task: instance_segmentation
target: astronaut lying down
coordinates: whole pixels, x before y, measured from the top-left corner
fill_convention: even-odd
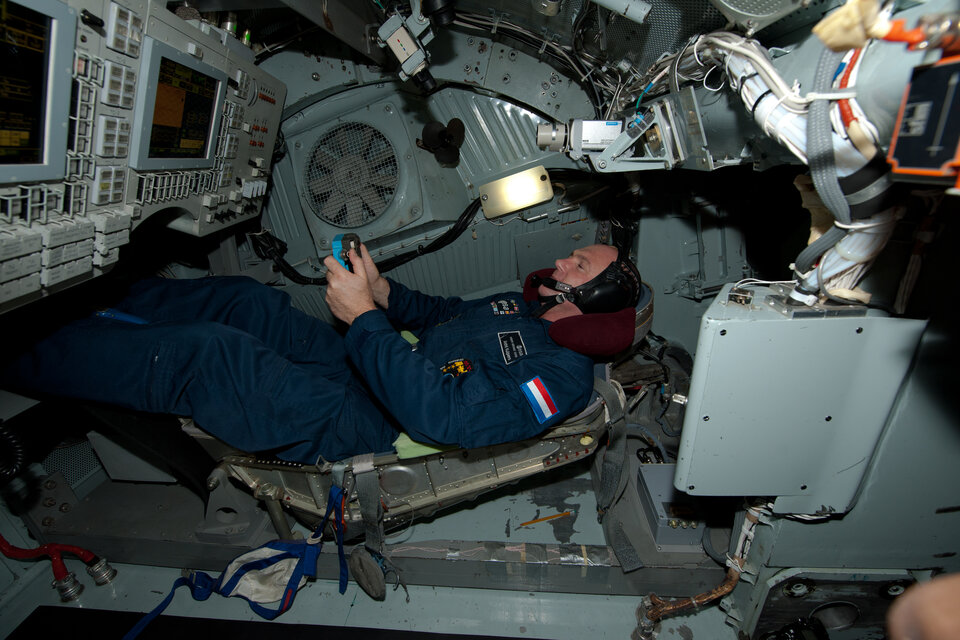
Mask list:
[[[539,302],[527,303],[519,293],[504,293],[473,301],[424,295],[381,276],[363,245],[359,256],[351,249],[352,273],[328,256],[327,303],[335,316],[350,326],[343,337],[327,323],[292,308],[288,295],[244,277],[214,277],[191,280],[151,279],[137,283],[114,309],[67,324],[2,365],[0,380],[2,387],[113,404],[142,411],[192,417],[201,428],[230,445],[249,452],[270,452],[282,459],[306,463],[388,451],[402,429],[415,441],[471,448],[530,438],[584,408],[592,396],[592,358],[557,344],[550,334],[551,324],[589,314],[609,314],[636,305],[641,285],[635,266],[610,245],[591,245],[555,262],[555,271],[538,286]],[[413,348],[398,332],[398,327],[412,331],[420,340]]]

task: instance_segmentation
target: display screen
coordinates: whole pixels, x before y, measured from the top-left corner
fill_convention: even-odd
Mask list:
[[[51,21],[48,16],[7,0],[0,0],[0,104],[0,164],[7,165],[40,164],[44,158],[45,128],[48,93],[47,87]]]
[[[206,157],[218,88],[218,80],[210,76],[162,56],[160,61],[150,138],[148,158],[199,159]]]

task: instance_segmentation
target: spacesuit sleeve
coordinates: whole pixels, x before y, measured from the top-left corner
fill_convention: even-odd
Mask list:
[[[390,279],[390,292],[386,314],[389,319],[397,326],[414,331],[437,324],[449,319],[459,313],[459,308],[466,303],[459,297],[446,298],[438,296],[432,296],[410,289]]]
[[[374,395],[392,414],[413,440],[427,443],[452,444],[470,448],[520,440],[534,436],[585,407],[592,393],[592,372],[589,360],[563,349],[531,358],[524,365],[528,370],[536,369],[536,377],[546,390],[555,410],[549,415],[538,414],[523,390],[523,383],[493,366],[479,366],[469,373],[457,376],[447,375],[437,365],[415,351],[395,331],[383,313],[379,310],[368,312],[357,318],[345,336],[347,352],[367,382]]]

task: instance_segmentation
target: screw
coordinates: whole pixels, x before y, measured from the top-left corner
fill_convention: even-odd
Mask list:
[[[48,497],[43,500],[43,506],[48,507],[52,507],[56,504],[56,500],[52,497]]]
[[[548,82],[544,82],[541,84],[541,88],[545,91],[550,88],[550,84]]]
[[[893,597],[901,595],[905,590],[904,586],[899,584],[892,584],[894,585],[889,585],[886,591],[887,595]]]
[[[471,71],[471,67],[469,64],[465,64],[467,65],[464,65],[464,71],[465,73],[469,73]]]
[[[469,40],[467,41],[468,45],[472,46],[473,45],[475,41],[473,37],[467,39]]]
[[[508,84],[510,81],[510,76],[509,74],[505,74],[502,79],[502,83],[504,84]]]
[[[313,72],[311,76],[314,81],[318,81],[320,78],[320,74],[316,72]]]
[[[602,160],[598,162],[598,166],[601,170],[602,169],[606,168],[606,162]]]
[[[50,490],[55,489],[57,485],[56,481],[51,480],[47,480],[43,485],[45,489]]]
[[[59,510],[60,512],[65,513],[69,512],[71,508],[70,504],[65,502],[60,505]]]
[[[488,200],[488,196],[487,194],[483,194],[481,197],[482,202],[483,201],[487,201]]]
[[[41,522],[42,526],[47,527],[52,527],[55,521],[54,518],[50,517],[44,517]]]
[[[788,588],[790,595],[797,596],[797,597],[806,595],[809,591],[809,588],[805,584],[797,582],[791,585]]]

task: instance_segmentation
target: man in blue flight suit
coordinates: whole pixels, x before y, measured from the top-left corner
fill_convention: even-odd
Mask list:
[[[423,295],[382,277],[362,244],[360,257],[351,249],[352,273],[328,256],[327,302],[335,316],[350,326],[342,338],[331,326],[292,308],[286,294],[239,276],[183,280],[152,279],[137,284],[113,310],[67,324],[0,369],[0,385],[29,392],[41,392],[120,405],[142,411],[190,416],[206,431],[241,450],[272,452],[282,459],[308,463],[388,450],[402,428],[414,441],[475,447],[529,438],[585,407],[592,392],[592,359],[556,344],[547,332],[551,322],[597,310],[610,311],[635,305],[641,285],[635,267],[607,245],[588,246],[556,262],[554,273],[539,287],[543,305],[529,305],[520,294],[508,293],[472,301]],[[398,334],[397,327],[412,330],[420,341],[413,347]]]

